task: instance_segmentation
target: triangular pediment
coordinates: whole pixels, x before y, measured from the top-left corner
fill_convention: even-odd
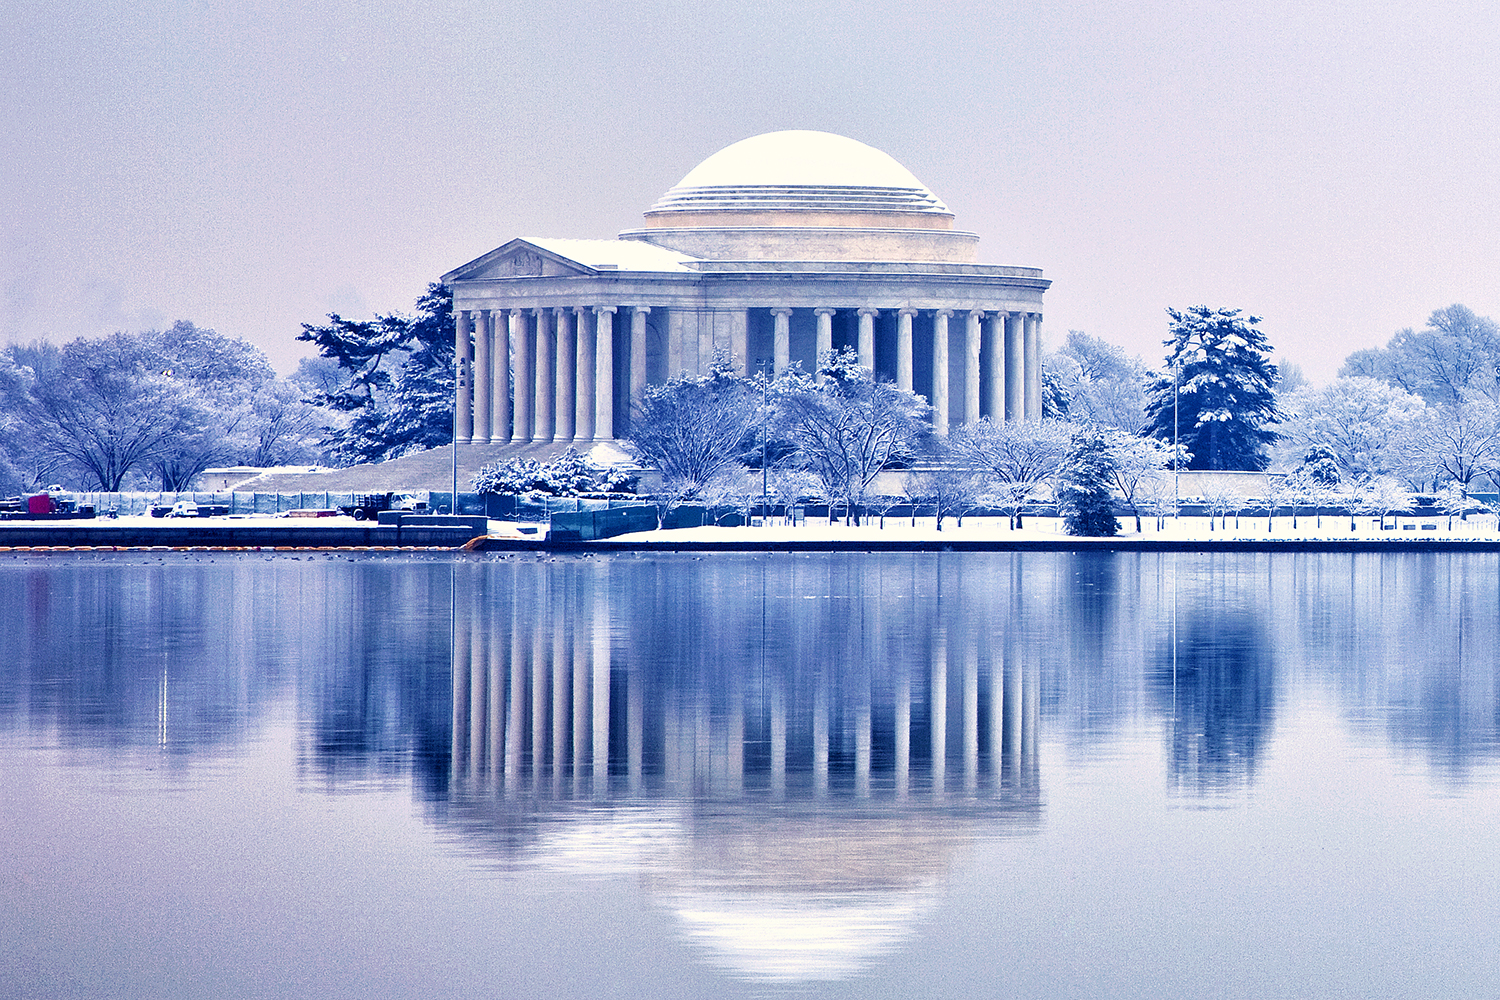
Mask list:
[[[597,274],[597,270],[586,265],[523,239],[517,238],[443,276],[444,282],[510,278],[585,276]]]

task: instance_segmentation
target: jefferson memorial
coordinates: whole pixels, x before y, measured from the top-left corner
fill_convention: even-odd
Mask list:
[[[954,213],[893,157],[855,140],[817,131],[781,131],[739,141],[705,159],[645,212],[642,226],[607,240],[517,238],[443,276],[455,296],[459,443],[594,442],[628,436],[632,405],[649,385],[706,371],[718,352],[747,374],[799,365],[811,373],[823,352],[848,347],[881,379],[921,394],[933,405],[935,433],[984,417],[1012,421],[1041,416],[1040,326],[1043,294],[1050,283],[1039,269],[978,263],[978,235],[954,228]]]

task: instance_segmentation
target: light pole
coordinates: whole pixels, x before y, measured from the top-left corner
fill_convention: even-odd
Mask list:
[[[760,371],[762,382],[763,400],[761,420],[761,448],[760,463],[762,467],[762,524],[767,527],[769,522],[768,503],[768,442],[769,384],[771,372],[775,369],[773,359],[757,358],[756,363]]]
[[[459,390],[463,388],[466,373],[463,359],[455,350],[455,366],[456,388],[454,396],[455,404],[453,424],[452,457],[451,467],[452,475],[452,490],[450,506],[450,513],[455,516],[459,514],[457,501],[458,497],[457,485],[458,481],[457,462],[457,453],[459,433],[459,422],[460,418],[458,404],[460,394]]]
[[[1180,473],[1180,450],[1179,441],[1180,361],[1175,358],[1173,363],[1174,385],[1174,427],[1173,450],[1174,486],[1174,522],[1180,521],[1180,491],[1179,487]]]

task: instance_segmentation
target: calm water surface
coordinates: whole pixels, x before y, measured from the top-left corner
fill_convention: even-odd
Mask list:
[[[1031,553],[474,559],[101,555],[9,557],[0,568],[0,997],[1078,997],[1492,996],[1500,925],[1500,576],[1494,555],[1089,555]]]

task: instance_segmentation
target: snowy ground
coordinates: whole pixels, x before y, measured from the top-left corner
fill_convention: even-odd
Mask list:
[[[1142,532],[1136,533],[1134,518],[1121,518],[1120,539],[1217,541],[1236,540],[1359,540],[1382,539],[1395,542],[1439,539],[1500,541],[1494,516],[1471,517],[1467,523],[1455,518],[1450,532],[1447,518],[1386,518],[1387,530],[1381,531],[1375,518],[1363,516],[1355,518],[1352,532],[1349,517],[1297,517],[1295,528],[1291,517],[1276,517],[1269,530],[1264,516],[1256,518],[1228,518],[1227,527],[1215,518],[1212,529],[1205,517],[1166,518],[1160,531],[1152,518],[1142,519]],[[908,518],[887,518],[882,529],[878,518],[864,526],[829,525],[824,519],[809,519],[804,525],[784,526],[778,519],[763,527],[703,527],[633,533],[617,536],[610,541],[797,541],[878,539],[893,540],[1059,540],[1067,538],[1059,518],[1027,517],[1022,528],[1012,531],[1004,518],[965,517],[961,527],[952,519],[945,519],[939,535],[931,517],[918,518],[914,527]]]
[[[1348,516],[1300,517],[1276,517],[1268,530],[1266,517],[1215,520],[1211,529],[1207,517],[1166,518],[1158,529],[1156,520],[1144,517],[1139,534],[1131,517],[1120,518],[1119,539],[1191,541],[1211,544],[1216,541],[1381,540],[1395,543],[1418,541],[1491,541],[1500,546],[1495,516],[1472,516],[1467,522],[1454,518],[1450,530],[1448,518],[1386,518],[1386,530],[1380,530],[1377,518],[1357,516],[1352,532]],[[939,533],[931,516],[918,518],[914,526],[907,517],[886,517],[883,528],[878,517],[859,527],[812,517],[800,525],[787,525],[775,518],[765,526],[733,527],[703,527],[631,533],[610,538],[611,543],[729,542],[834,541],[847,543],[862,540],[938,542],[948,540],[991,541],[1082,541],[1065,535],[1059,518],[1027,517],[1023,528],[1011,531],[1004,518],[966,517],[961,526],[948,517]],[[357,522],[351,517],[288,518],[269,515],[191,519],[154,518],[142,514],[110,520],[18,521],[15,525],[79,528],[121,526],[162,527],[222,526],[300,528],[313,532],[321,528],[371,526],[371,521]],[[538,540],[547,537],[547,524],[490,520],[488,534],[492,537]]]

